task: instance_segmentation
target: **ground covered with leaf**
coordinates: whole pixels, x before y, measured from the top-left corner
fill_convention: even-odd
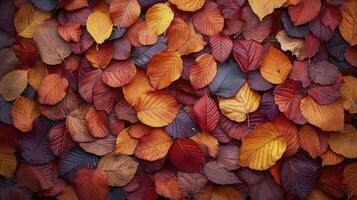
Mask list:
[[[241,200],[303,200],[357,199],[357,0],[45,0],[0,0],[0,200],[56,199],[63,200],[152,200],[156,199]]]

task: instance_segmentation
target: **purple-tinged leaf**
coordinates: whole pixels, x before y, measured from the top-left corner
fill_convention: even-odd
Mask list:
[[[60,0],[32,0],[32,3],[39,9],[43,11],[50,11],[54,9],[57,5],[59,1]]]
[[[267,92],[262,95],[259,111],[267,121],[271,121],[273,119],[277,116],[278,116],[279,110],[278,106],[275,104],[274,95],[273,96],[272,92]]]
[[[7,124],[12,124],[12,113],[11,115],[12,109],[12,104],[11,102],[7,102],[0,94],[0,121]]]
[[[290,18],[287,12],[283,12],[281,15],[281,20],[284,27],[284,29],[287,34],[288,35],[292,37],[297,37],[301,38],[305,37],[308,33],[309,32],[309,28],[307,24],[302,25],[298,26],[294,26],[294,25],[290,19]]]
[[[62,156],[73,147],[77,145],[76,144],[72,139],[71,136],[68,131],[64,123],[51,128],[49,135],[49,138],[51,146],[52,152],[56,155],[60,157]]]
[[[252,185],[250,188],[250,193],[249,193],[252,200],[285,200],[285,193],[283,189],[275,182],[271,176],[267,175],[266,175],[263,181],[255,185]]]
[[[345,60],[345,56],[344,55],[345,49],[349,47],[349,45],[341,36],[339,32],[340,31],[335,31],[333,35],[326,43],[326,47],[329,54],[336,58],[339,61],[343,61]]]
[[[217,162],[220,167],[223,167],[227,169],[228,170],[235,170],[239,168],[238,161],[239,163],[239,147],[234,145],[223,145],[221,146],[220,146],[218,155],[217,156]]]
[[[247,73],[247,82],[250,88],[257,91],[265,91],[270,89],[274,87],[274,85],[264,79],[260,72],[260,70],[254,70],[256,71],[251,71]]]
[[[85,26],[87,21],[88,16],[91,14],[91,10],[88,8],[83,8],[73,11],[71,11],[61,10],[57,16],[57,21],[61,24],[59,25],[64,26],[69,23],[75,23]]]
[[[189,138],[193,136],[197,133],[198,133],[200,129],[199,128],[195,122],[193,122],[189,115],[182,109],[180,109],[174,121],[169,124],[165,127],[165,130],[172,136],[176,138]]]
[[[167,40],[167,38],[163,36],[160,36],[156,44],[149,46],[137,47],[133,49],[132,54],[133,59],[136,65],[137,65],[143,68],[146,68],[146,66],[150,59],[157,53],[167,48],[166,42]]]
[[[310,87],[307,92],[318,104],[330,104],[338,100],[340,96],[339,90],[337,89],[333,86],[323,86],[315,85],[317,86]]]
[[[17,35],[14,24],[14,20],[16,12],[16,8],[13,0],[2,0],[0,3],[0,29],[4,30],[11,36],[15,36]]]

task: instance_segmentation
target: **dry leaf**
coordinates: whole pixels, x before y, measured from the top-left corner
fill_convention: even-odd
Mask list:
[[[28,70],[15,70],[6,74],[1,78],[0,83],[0,95],[7,101],[12,101],[19,97],[26,87],[28,82]]]
[[[28,132],[32,130],[33,126],[33,121],[40,115],[39,110],[37,102],[36,102],[25,97],[20,96],[20,97],[16,99],[13,105],[12,110],[12,118],[14,126],[23,132]]]
[[[150,7],[147,12],[145,17],[145,21],[148,28],[160,35],[166,31],[174,17],[174,14],[171,9],[167,4],[162,3],[158,3]]]
[[[295,55],[296,56],[298,60],[304,60],[307,56],[304,40],[290,37],[282,30],[283,31],[279,31],[276,35],[276,38],[280,44],[281,45],[281,49],[285,51],[291,51],[293,55]]]

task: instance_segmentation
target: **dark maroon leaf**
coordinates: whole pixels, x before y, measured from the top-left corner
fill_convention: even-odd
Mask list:
[[[309,78],[308,71],[308,62],[304,61],[294,61],[293,66],[290,72],[289,77],[291,79],[295,81],[297,81],[301,82],[303,87],[305,88],[309,86],[311,82],[311,79]]]
[[[319,168],[315,161],[310,158],[309,155],[302,151],[301,151],[293,156],[286,158],[283,162],[281,168],[281,179],[283,188],[288,192],[297,195],[301,199],[305,199],[314,188],[317,180],[317,171]]]
[[[14,24],[14,19],[16,12],[16,8],[13,0],[2,0],[0,3],[0,21],[1,21],[0,25],[0,29],[2,29],[6,31],[10,36],[16,36],[16,32]]]
[[[69,150],[77,144],[72,140],[71,136],[68,131],[65,125],[66,124],[61,124],[53,127],[52,127],[49,133],[49,138],[51,146],[52,152],[56,155],[60,157]]]
[[[329,40],[332,36],[333,34],[333,30],[332,30],[327,26],[326,26],[322,23],[323,13],[325,9],[325,6],[322,6],[320,13],[316,18],[309,23],[309,28],[312,33],[318,38],[321,40],[325,41]]]
[[[241,68],[244,72],[255,70],[259,68],[262,63],[262,60],[265,52],[264,51],[264,47],[260,44],[254,41],[250,40],[235,40],[234,43],[233,54],[235,59],[239,64]]]
[[[344,194],[343,187],[343,171],[345,167],[344,163],[332,166],[326,166],[320,169],[319,178],[317,186],[318,188],[332,197],[338,199],[343,197],[345,193]]]
[[[57,16],[57,19],[61,26],[64,26],[69,23],[75,23],[85,26],[87,21],[88,16],[91,14],[91,10],[88,8],[83,8],[73,11],[60,10]],[[82,32],[83,34],[83,31]]]
[[[279,109],[277,105],[275,104],[274,97],[272,92],[267,92],[262,95],[260,106],[259,108],[259,112],[263,115],[266,120],[266,121],[270,121],[275,118],[278,114],[279,113]]]

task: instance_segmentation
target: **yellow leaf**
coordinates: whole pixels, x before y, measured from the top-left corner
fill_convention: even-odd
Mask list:
[[[0,95],[7,101],[12,101],[14,100],[21,95],[21,94],[25,89],[28,83],[28,77],[27,79],[28,74],[28,70],[15,70],[6,74],[1,78],[0,83]]]
[[[343,176],[344,176],[343,180],[343,184],[346,186],[345,188],[347,192],[349,198],[346,198],[352,200],[356,198],[357,196],[357,163],[354,163],[350,164],[344,168]],[[353,198],[350,197],[355,197]]]
[[[212,136],[212,135],[208,133],[202,132],[197,134],[190,138],[193,140],[198,143],[206,146],[208,150],[209,155],[212,157],[216,157],[218,153],[218,144],[219,144],[217,139]]]
[[[35,89],[38,90],[40,86],[41,81],[48,75],[48,72],[46,64],[40,59],[37,59],[35,64],[30,69],[28,73],[28,81],[31,86]]]
[[[166,4],[162,3],[158,3],[149,8],[146,14],[145,19],[146,24],[150,30],[157,32],[158,36],[165,32],[170,25],[174,17],[174,14],[170,7]]]
[[[248,114],[257,110],[259,106],[261,98],[259,94],[250,89],[247,83],[244,83],[244,84],[241,88],[236,95],[237,96],[226,98],[222,97],[218,97],[219,105],[219,107],[224,115],[228,117],[228,118],[237,122],[241,122],[245,120],[247,118],[247,114]]]
[[[40,25],[46,20],[51,18],[51,13],[42,11],[33,6],[31,3],[30,3],[20,7],[15,16],[14,22],[16,30],[19,36],[26,38],[32,38],[34,33],[39,25]]]
[[[274,11],[275,8],[279,8],[287,1],[285,0],[248,0],[249,3],[253,11],[259,18],[262,21],[264,17],[270,14]]]
[[[202,8],[204,5],[206,1],[207,0],[169,0],[169,2],[173,4],[180,10],[184,11],[188,11],[193,12],[198,10]]]
[[[357,92],[356,88],[357,84],[357,78],[356,78],[352,76],[343,76],[344,82],[340,89],[341,98],[342,100],[344,109],[347,110],[352,114],[357,113]]]
[[[171,137],[162,128],[156,128],[151,131],[151,133],[140,138],[139,141],[138,145],[135,151],[135,156],[142,159],[150,161],[153,161],[158,160],[166,156],[172,143],[173,142]]]
[[[316,102],[309,96],[303,99],[302,99],[300,103],[300,107],[301,113],[303,116],[309,123],[314,125],[320,128],[325,131],[336,131],[343,130],[344,122],[344,112],[341,101],[325,105],[321,105]]]
[[[12,113],[11,113],[14,126],[23,132],[28,132],[32,130],[33,126],[33,121],[39,116],[39,112],[38,105],[36,102],[21,96],[17,98],[12,107]]]
[[[320,156],[322,161],[322,166],[335,165],[341,163],[344,159],[344,157],[338,154],[334,153],[329,147],[328,150]]]
[[[342,36],[350,45],[356,45],[357,43],[357,1],[355,0],[346,0],[340,9],[343,18],[342,21],[339,26],[339,29]]]
[[[280,44],[281,45],[281,49],[285,51],[291,51],[293,55],[295,55],[296,56],[298,60],[304,60],[307,56],[305,45],[305,41],[302,39],[294,38],[287,35],[283,29],[276,34],[276,38]]]
[[[138,69],[136,74],[131,82],[123,87],[123,92],[125,100],[131,105],[133,106],[134,105],[139,101],[140,97],[149,91],[151,91],[154,89],[153,88],[150,83],[148,78],[145,73],[144,70],[140,69]]]
[[[292,65],[289,59],[284,53],[277,49],[273,47],[270,47],[267,53],[264,55],[261,67],[260,66],[260,71],[264,79],[274,84],[279,84],[283,82],[287,77],[292,67]]]
[[[179,53],[175,51],[166,50],[159,53],[158,53],[151,58],[147,66],[147,74],[149,78],[151,84],[154,88],[158,89],[162,89],[168,87],[171,83],[179,78],[183,69],[183,61],[182,61],[180,53]]]
[[[138,143],[138,140],[130,136],[128,131],[129,129],[130,128],[125,128],[127,129],[122,130],[119,134],[116,141],[116,148],[115,153],[122,154],[130,155],[134,154],[135,149]]]
[[[275,164],[282,156],[286,149],[287,145],[283,135],[275,125],[271,123],[264,123],[266,124],[259,125],[253,130],[252,134],[242,139],[242,143],[240,151],[240,160],[239,164],[244,167],[248,167],[252,169],[259,170],[265,170],[269,168]]]
[[[117,155],[114,153],[110,153],[101,158],[98,164],[97,168],[102,170],[108,175],[109,179],[109,185],[115,187],[120,187],[125,185],[129,183],[134,177],[138,167],[139,163],[137,162],[132,158],[126,155]]]
[[[98,44],[102,44],[107,38],[109,38],[112,32],[113,25],[108,14],[109,12],[109,8],[105,7],[106,12],[101,11],[104,9],[96,9],[88,16],[86,25],[87,29],[87,30],[94,39]]]
[[[137,113],[137,118],[143,123],[149,126],[154,127],[162,127],[167,125],[175,119],[177,114],[179,110],[180,105],[176,101],[174,97],[167,93],[149,92],[149,93],[142,95],[138,102],[135,106]]]
[[[335,153],[343,155],[344,157],[351,158],[357,158],[357,147],[356,143],[357,139],[357,130],[351,125],[346,124],[344,128],[344,130],[330,134],[329,139],[329,143],[330,147]]]
[[[3,144],[0,144],[0,175],[9,177],[13,177],[13,175],[16,169],[17,163],[16,157],[14,154],[15,150]]]

